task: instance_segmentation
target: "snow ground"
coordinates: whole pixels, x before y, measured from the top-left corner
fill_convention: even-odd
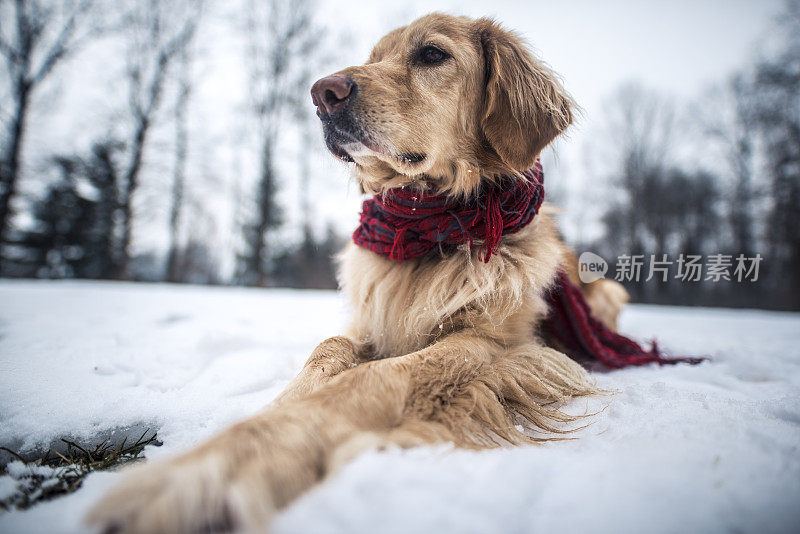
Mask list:
[[[622,331],[647,339],[655,333],[663,346],[676,353],[711,356],[714,361],[697,366],[635,368],[596,375],[599,385],[620,392],[612,397],[575,401],[572,411],[604,409],[571,441],[475,453],[438,448],[366,453],[332,479],[307,494],[276,518],[275,533],[463,532],[467,533],[526,532],[799,532],[800,523],[800,314],[643,306],[631,306],[622,317]],[[243,289],[85,282],[20,282],[0,281],[0,444],[25,449],[44,447],[65,434],[85,441],[120,428],[157,428],[163,447],[145,449],[150,459],[174,455],[266,404],[289,381],[318,342],[341,331],[346,311],[337,294],[330,292]],[[81,532],[80,519],[92,502],[119,478],[119,473],[92,473],[78,492],[22,511],[0,514],[0,532]],[[9,477],[0,477],[0,493],[14,490]]]

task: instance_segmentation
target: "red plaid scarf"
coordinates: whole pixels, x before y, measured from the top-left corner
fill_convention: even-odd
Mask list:
[[[484,262],[488,262],[503,236],[517,232],[530,223],[538,212],[544,198],[544,176],[538,158],[534,167],[524,172],[522,177],[505,177],[493,184],[487,184],[478,195],[464,203],[430,190],[392,189],[364,201],[359,226],[352,234],[356,244],[398,262],[444,252],[466,242],[473,248],[479,240]],[[544,324],[544,331],[576,356],[597,360],[612,368],[651,363],[670,364],[681,362],[698,363],[702,359],[690,358],[667,359],[658,349],[655,342],[649,351],[634,341],[611,330],[593,316],[579,287],[571,282],[564,271],[560,270],[547,296],[551,311]]]
[[[398,262],[426,256],[435,249],[453,248],[468,241],[472,247],[476,239],[482,241],[483,260],[488,262],[503,235],[517,232],[530,222],[538,211],[544,198],[544,180],[541,166],[538,159],[535,166],[523,173],[524,179],[509,177],[487,186],[480,194],[465,203],[430,190],[392,189],[363,202],[360,224],[352,236],[355,243]]]

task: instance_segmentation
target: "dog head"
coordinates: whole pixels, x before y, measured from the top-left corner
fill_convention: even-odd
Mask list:
[[[488,19],[472,19],[433,13],[393,31],[378,41],[365,65],[347,68],[317,81],[312,88],[312,97],[323,126],[327,147],[338,158],[353,164],[363,191],[375,193],[387,188],[418,184],[435,187],[444,193],[468,194],[476,190],[481,181],[502,174],[516,174],[532,166],[542,149],[567,128],[572,120],[572,101],[550,69],[532,55],[518,36]]]

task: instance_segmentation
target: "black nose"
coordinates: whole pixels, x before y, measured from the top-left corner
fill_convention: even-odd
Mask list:
[[[321,118],[332,115],[341,109],[345,104],[354,91],[355,86],[355,82],[349,78],[342,75],[332,75],[321,79],[315,82],[311,89],[312,100],[317,109],[317,115]]]

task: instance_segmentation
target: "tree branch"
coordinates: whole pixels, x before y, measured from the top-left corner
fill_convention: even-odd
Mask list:
[[[41,64],[32,78],[32,84],[35,85],[39,83],[51,72],[55,65],[69,55],[73,53],[79,48],[82,43],[82,39],[73,39],[77,21],[80,16],[85,15],[91,7],[94,0],[80,0],[76,5],[67,19],[50,49],[47,51]]]
[[[18,50],[5,40],[5,38],[0,34],[0,53],[10,62],[14,64],[20,64],[20,55]]]

